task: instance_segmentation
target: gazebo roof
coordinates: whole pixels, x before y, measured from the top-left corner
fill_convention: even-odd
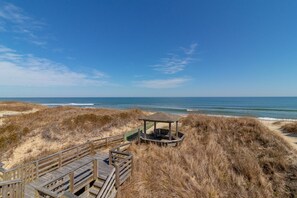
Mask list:
[[[158,112],[151,115],[145,116],[144,116],[138,119],[141,120],[156,122],[175,122],[179,120],[180,118],[180,116],[171,114],[169,114],[161,112]]]

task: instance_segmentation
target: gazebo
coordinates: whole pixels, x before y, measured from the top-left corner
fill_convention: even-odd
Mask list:
[[[143,132],[139,130],[139,144],[141,140],[142,140],[146,142],[158,143],[162,145],[174,144],[178,145],[184,138],[184,134],[178,131],[178,124],[179,120],[181,117],[177,115],[159,112],[146,116],[141,117],[139,120],[142,120],[144,123]],[[147,134],[147,122],[153,122],[154,124],[153,132],[151,134]],[[168,123],[168,129],[160,129],[162,128],[157,129],[157,123]],[[175,122],[175,132],[173,136],[172,134],[172,126]]]

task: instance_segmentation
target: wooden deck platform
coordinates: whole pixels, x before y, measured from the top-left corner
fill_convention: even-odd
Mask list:
[[[34,197],[36,191],[33,187],[43,187],[49,185],[49,190],[55,192],[53,191],[60,192],[59,185],[70,186],[69,185],[70,180],[64,180],[57,184],[53,181],[59,181],[62,177],[74,172],[76,183],[78,183],[86,177],[87,177],[90,172],[93,160],[98,160],[97,170],[98,172],[98,178],[106,179],[110,175],[114,169],[114,166],[109,166],[108,161],[109,153],[97,153],[93,155],[86,156],[56,170],[46,174],[30,183],[25,186],[25,197]],[[76,188],[73,193],[75,193],[81,189]],[[61,190],[70,190],[66,188]],[[91,178],[95,181],[97,179]],[[87,186],[80,186],[83,188]],[[50,185],[54,185],[52,188]],[[65,185],[66,182],[68,185]]]
[[[91,140],[85,143],[45,156],[33,161],[18,166],[8,170],[4,169],[0,169],[0,198],[22,198],[26,197],[59,198],[57,197],[69,198],[80,197],[84,198],[88,197],[93,198],[97,197],[102,198],[114,198],[117,194],[119,188],[131,175],[133,167],[133,154],[126,150],[131,144],[130,142],[122,143],[125,139],[123,135],[115,136]]]

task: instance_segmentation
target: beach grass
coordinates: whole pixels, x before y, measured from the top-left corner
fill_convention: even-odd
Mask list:
[[[281,130],[288,133],[292,133],[297,134],[297,122],[290,122],[292,123],[287,123],[282,126],[281,125]]]
[[[32,159],[40,156],[44,153],[54,152],[58,149],[66,148],[72,146],[83,143],[92,138],[100,138],[109,136],[122,134],[142,124],[137,118],[144,113],[143,112],[135,109],[131,110],[122,110],[100,109],[89,108],[67,107],[55,107],[49,108],[45,107],[36,112],[16,115],[4,118],[2,125],[0,127],[0,161],[4,161],[9,166],[13,166],[17,163],[22,163],[28,158]],[[34,146],[32,150],[32,145]]]
[[[297,159],[296,154],[287,142],[275,135],[258,121],[254,119],[244,118],[224,118],[193,115],[189,115],[181,121],[182,125],[181,130],[187,136],[181,146],[176,148],[167,147],[159,147],[155,145],[149,145],[145,144],[139,145],[134,144],[131,149],[134,155],[134,171],[130,181],[122,187],[119,197],[132,197],[136,195],[140,197],[237,197],[294,197],[297,193]]]

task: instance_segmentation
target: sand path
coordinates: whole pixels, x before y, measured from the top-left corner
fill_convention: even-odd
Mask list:
[[[274,121],[269,121],[261,120],[261,122],[271,130],[271,131],[280,136],[286,141],[297,151],[297,135],[289,133],[286,133],[284,132],[280,129],[283,123],[278,124],[274,124]]]
[[[31,109],[33,110],[25,111],[0,111],[0,118],[3,117],[8,116],[12,116],[22,114],[28,114],[33,113],[38,111],[38,109]]]

